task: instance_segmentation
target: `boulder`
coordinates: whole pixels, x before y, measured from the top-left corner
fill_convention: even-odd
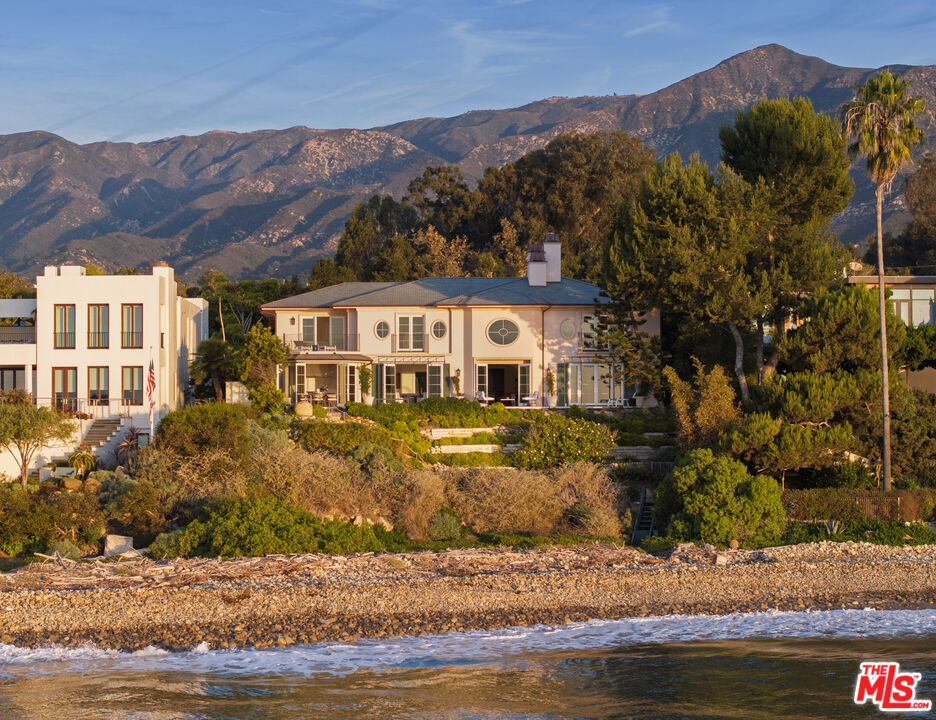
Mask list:
[[[61,483],[64,490],[68,492],[72,492],[81,488],[83,484],[79,478],[72,476],[68,476],[61,478]]]
[[[110,556],[133,551],[133,537],[109,534],[105,538],[105,543],[104,556]]]
[[[296,404],[294,408],[295,414],[299,417],[312,417],[314,414],[314,406],[312,403],[303,400]]]

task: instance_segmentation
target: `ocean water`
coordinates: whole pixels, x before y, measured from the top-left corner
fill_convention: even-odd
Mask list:
[[[130,654],[93,648],[32,650],[0,645],[0,719],[73,720],[221,718],[230,720],[324,718],[780,718],[857,718],[886,716],[871,705],[855,706],[852,696],[860,661],[892,660],[922,675],[916,697],[936,700],[936,610],[835,610],[629,619],[339,643],[328,643],[271,650],[216,651],[203,646],[181,654],[152,649]],[[910,717],[936,717],[929,713],[914,713]]]

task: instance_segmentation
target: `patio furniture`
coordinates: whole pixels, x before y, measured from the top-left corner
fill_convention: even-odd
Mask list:
[[[537,389],[532,395],[523,397],[522,400],[524,404],[531,407],[535,406],[539,404],[539,392]]]
[[[481,391],[476,392],[476,400],[483,406],[487,406],[491,402],[493,402],[495,398],[488,396]]]

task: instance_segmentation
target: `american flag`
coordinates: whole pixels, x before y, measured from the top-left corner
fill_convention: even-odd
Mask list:
[[[149,422],[152,427],[154,410],[156,402],[155,399],[154,394],[156,387],[156,377],[153,359],[149,365],[149,370],[146,389],[149,400]]]

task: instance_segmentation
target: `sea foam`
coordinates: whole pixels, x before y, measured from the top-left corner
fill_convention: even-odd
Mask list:
[[[355,672],[502,662],[511,657],[544,652],[586,651],[649,644],[723,641],[756,638],[909,638],[936,635],[936,610],[854,610],[797,612],[772,611],[711,616],[701,615],[680,615],[580,622],[556,626],[530,626],[432,635],[360,640],[348,643],[329,642],[276,649],[212,650],[203,644],[189,652],[169,653],[153,648],[129,654],[90,646],[74,649],[55,647],[28,649],[0,644],[0,677],[71,672],[146,672],[207,673],[224,676],[282,675],[304,677],[349,674]]]

